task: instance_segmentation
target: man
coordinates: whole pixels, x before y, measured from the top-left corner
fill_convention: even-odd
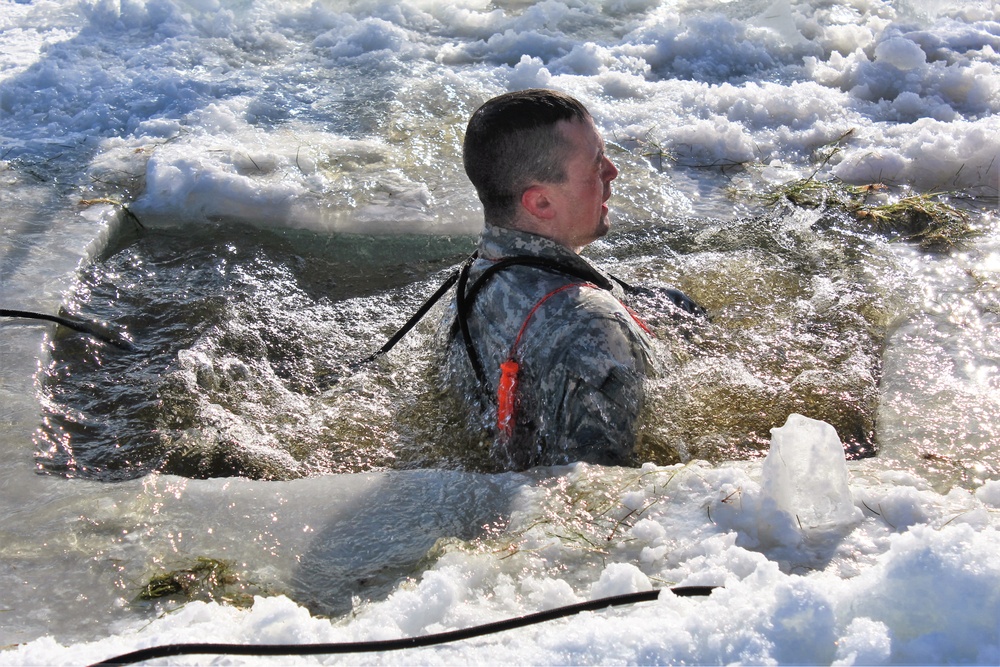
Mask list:
[[[586,107],[570,96],[550,90],[526,90],[502,95],[486,102],[470,118],[463,147],[464,166],[484,206],[485,225],[475,260],[463,270],[450,316],[449,378],[458,390],[480,402],[483,426],[496,434],[491,454],[497,465],[508,470],[581,461],[615,465],[632,465],[638,419],[644,403],[644,378],[653,371],[653,350],[643,324],[621,302],[623,288],[578,255],[582,249],[609,231],[607,200],[618,171],[605,153],[605,145]]]

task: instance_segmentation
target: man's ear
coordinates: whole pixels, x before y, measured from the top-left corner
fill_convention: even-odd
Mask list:
[[[545,220],[550,220],[555,216],[556,212],[552,200],[549,195],[548,189],[543,185],[538,184],[530,187],[525,190],[521,197],[521,204],[528,213],[534,217]]]

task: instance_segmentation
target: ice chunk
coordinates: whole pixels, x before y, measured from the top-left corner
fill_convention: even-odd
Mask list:
[[[637,567],[630,563],[611,563],[603,570],[598,581],[591,586],[592,599],[652,590],[652,585],[648,577]]]
[[[989,480],[975,491],[976,497],[985,505],[995,508],[1000,508],[1000,480]]]
[[[848,482],[848,473],[842,445],[834,427],[827,423],[791,413],[783,427],[773,429],[770,450],[763,464],[762,475],[759,535],[764,543],[792,545],[810,533],[845,532],[862,518],[854,504]]]

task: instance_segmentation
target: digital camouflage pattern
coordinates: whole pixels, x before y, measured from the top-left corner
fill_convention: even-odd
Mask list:
[[[577,284],[548,298],[533,314],[515,352],[519,368],[515,424],[511,438],[497,437],[491,455],[496,464],[506,469],[524,469],[538,465],[555,465],[578,461],[614,465],[632,465],[638,419],[645,401],[644,380],[654,370],[654,353],[648,336],[619,300],[624,295],[617,283],[612,291]],[[503,269],[490,278],[474,302],[467,321],[490,387],[479,387],[460,332],[448,340],[448,381],[482,418],[482,427],[496,432],[496,399],[501,365],[510,355],[512,346],[529,313],[547,295],[565,285],[581,283],[580,279],[540,268],[516,265]],[[536,235],[487,225],[481,238],[478,257],[470,269],[470,286],[486,267],[500,259],[515,256],[549,258],[590,271],[597,271],[586,260],[558,243]],[[452,332],[457,309],[454,300],[444,321]]]

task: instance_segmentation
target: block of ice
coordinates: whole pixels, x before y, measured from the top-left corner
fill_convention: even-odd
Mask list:
[[[773,429],[770,450],[763,463],[761,486],[761,507],[759,534],[763,541],[791,545],[811,533],[824,533],[830,531],[849,530],[863,515],[854,505],[848,482],[848,473],[842,445],[834,428],[830,424],[791,413],[783,427]]]

